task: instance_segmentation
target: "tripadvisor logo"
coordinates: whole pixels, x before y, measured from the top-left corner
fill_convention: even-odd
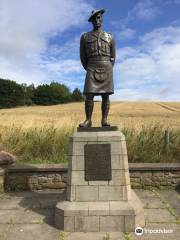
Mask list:
[[[138,235],[142,235],[143,233],[143,228],[139,227],[136,227],[135,230],[135,234]]]

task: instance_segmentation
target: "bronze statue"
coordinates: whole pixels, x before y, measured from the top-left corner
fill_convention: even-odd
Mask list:
[[[110,106],[109,95],[114,93],[113,76],[113,66],[115,62],[115,43],[112,35],[106,32],[102,31],[101,27],[102,25],[102,16],[105,11],[104,9],[99,9],[101,10],[92,11],[92,13],[88,20],[93,26],[93,30],[89,32],[85,33],[81,36],[80,45],[80,56],[81,62],[85,70],[87,71],[85,81],[84,89],[83,93],[86,97],[85,102],[85,107],[86,119],[83,123],[79,124],[79,127],[91,127],[92,123],[91,119],[93,110],[94,102],[94,96],[101,95],[102,97],[102,104],[101,108],[102,112],[101,126],[110,126],[107,120],[107,118]]]

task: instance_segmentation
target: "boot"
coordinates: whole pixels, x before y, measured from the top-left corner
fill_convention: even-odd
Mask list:
[[[93,100],[86,100],[85,102],[85,106],[86,120],[82,123],[79,124],[79,127],[90,127],[92,126],[92,122],[91,119],[93,110],[94,102]]]
[[[104,126],[110,126],[110,125],[107,121],[107,117],[109,112],[110,104],[111,103],[102,101],[101,109],[102,111],[102,118],[101,125]]]

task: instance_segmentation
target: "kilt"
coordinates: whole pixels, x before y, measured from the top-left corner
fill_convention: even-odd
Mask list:
[[[113,68],[112,64],[110,60],[106,61],[98,61],[94,59],[95,60],[92,60],[88,61],[87,71],[85,81],[84,89],[83,94],[86,95],[89,93],[93,93],[95,95],[109,94],[113,94],[114,93],[113,74]]]

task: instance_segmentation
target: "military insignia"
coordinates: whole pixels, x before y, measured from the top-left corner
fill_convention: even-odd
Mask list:
[[[112,39],[110,34],[105,32],[103,32],[102,36],[101,34],[101,39],[105,41],[106,42],[110,43]]]

